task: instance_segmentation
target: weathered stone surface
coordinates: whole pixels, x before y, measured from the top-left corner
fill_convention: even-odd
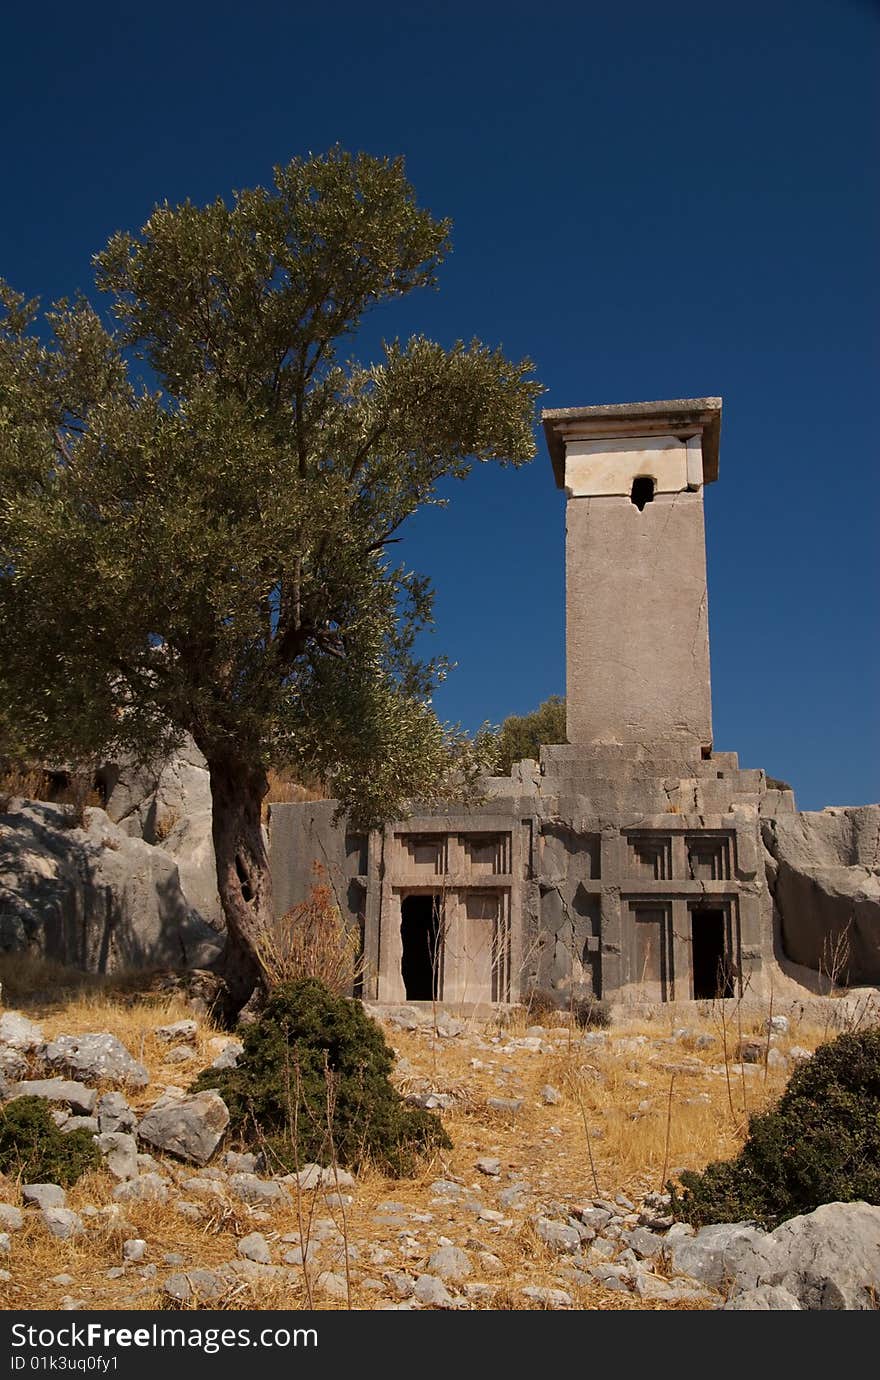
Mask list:
[[[738,1294],[725,1303],[721,1311],[801,1311],[801,1306],[793,1295],[782,1287],[765,1284]]]
[[[84,1232],[85,1228],[80,1216],[72,1210],[61,1206],[47,1206],[41,1209],[42,1220],[51,1235],[60,1239],[69,1239]]]
[[[566,1290],[536,1286],[528,1286],[521,1291],[525,1298],[541,1307],[552,1309],[569,1307],[573,1305],[572,1297]]]
[[[752,1288],[760,1282],[771,1265],[775,1253],[774,1248],[767,1235],[750,1223],[715,1224],[703,1227],[692,1237],[667,1238],[667,1252],[676,1273],[688,1275],[714,1288],[720,1288],[729,1281],[738,1280],[743,1288]]]
[[[33,1183],[22,1185],[22,1195],[25,1202],[36,1206],[42,1209],[50,1207],[64,1207],[66,1203],[66,1194],[64,1188],[54,1183]]]
[[[267,1264],[271,1263],[271,1252],[265,1237],[260,1232],[253,1232],[240,1239],[237,1247],[239,1254],[242,1258],[260,1263]]]
[[[58,1036],[46,1045],[43,1057],[47,1064],[95,1081],[115,1082],[138,1088],[147,1086],[150,1077],[144,1065],[138,1062],[118,1039],[109,1032],[92,1032],[87,1034]]]
[[[229,1123],[229,1112],[219,1094],[213,1091],[206,1091],[166,1101],[162,1099],[151,1108],[139,1124],[137,1130],[138,1138],[181,1159],[200,1165],[205,1165],[218,1146]]]
[[[251,1173],[234,1173],[230,1179],[230,1191],[244,1202],[256,1204],[291,1203],[291,1198],[283,1183],[263,1179]]]
[[[60,1128],[64,1134],[69,1134],[77,1130],[84,1130],[94,1135],[100,1131],[100,1126],[98,1120],[95,1116],[73,1115],[64,1117],[63,1123],[60,1123]]]
[[[0,949],[27,951],[93,971],[111,972],[126,967],[201,967],[219,954],[223,939],[183,888],[177,863],[170,852],[128,835],[100,808],[87,809],[85,828],[71,827],[63,806],[28,800],[12,800],[0,836]]]
[[[238,1040],[230,1039],[224,1048],[211,1063],[210,1068],[217,1070],[236,1068],[239,1056],[243,1053],[244,1045]]]
[[[431,1254],[427,1263],[427,1273],[436,1275],[443,1280],[456,1280],[463,1279],[472,1273],[473,1267],[468,1253],[452,1244],[440,1247]]]
[[[7,1232],[20,1230],[22,1228],[24,1219],[21,1210],[13,1205],[6,1203],[0,1203],[0,1228]]]
[[[19,1083],[11,1089],[11,1096],[32,1096],[69,1106],[78,1112],[89,1115],[94,1111],[98,1095],[95,1090],[75,1081],[58,1078],[40,1080],[26,1080]]]
[[[44,1042],[41,1027],[20,1013],[13,1011],[4,1011],[0,1017],[0,1044],[22,1052],[30,1052],[41,1047]]]
[[[198,1034],[198,1026],[196,1021],[191,1019],[184,1019],[179,1021],[156,1028],[154,1034],[162,1043],[174,1043],[180,1041],[195,1041]]]
[[[117,1179],[124,1181],[136,1178],[139,1173],[137,1143],[134,1136],[123,1132],[109,1132],[99,1134],[95,1137],[95,1141],[104,1158],[106,1166]]]
[[[551,1250],[561,1254],[575,1254],[580,1248],[583,1241],[577,1228],[545,1217],[539,1217],[536,1221],[536,1230],[539,1237]]]
[[[230,1282],[217,1271],[195,1268],[187,1271],[173,1274],[164,1282],[163,1291],[170,1297],[179,1302],[186,1302],[194,1298],[210,1302],[222,1298],[230,1289]]]
[[[137,1120],[136,1113],[130,1106],[122,1093],[113,1091],[102,1094],[98,1099],[95,1109],[99,1124],[99,1128],[102,1133],[121,1132],[129,1132],[135,1128]]]
[[[762,838],[767,857],[768,880],[780,921],[783,946],[789,959],[836,980],[839,985],[880,985],[880,858],[876,847],[880,831],[880,804],[849,808],[835,807],[821,811],[786,814],[762,823]]]
[[[794,1218],[778,1227],[771,1235],[775,1251],[770,1267],[758,1281],[781,1286],[797,1299],[802,1309],[874,1311],[880,1296],[880,1207],[861,1202],[824,1204],[812,1213]],[[740,1272],[737,1282],[742,1287],[743,1277]]]
[[[164,1202],[168,1200],[168,1185],[157,1173],[149,1172],[139,1174],[137,1177],[119,1183],[113,1191],[113,1198],[120,1202],[159,1201]]]
[[[152,767],[141,767],[125,762],[103,768],[108,791],[107,814],[132,838],[142,839],[170,854],[177,866],[182,888],[189,902],[205,920],[218,924],[223,918],[217,891],[211,820],[211,793],[207,763],[188,734],[167,760]]]
[[[412,1296],[424,1306],[429,1307],[449,1308],[454,1306],[454,1301],[442,1280],[430,1274],[426,1273],[417,1277],[412,1290]]]
[[[147,1252],[147,1242],[141,1238],[130,1238],[123,1243],[123,1257],[126,1262],[131,1263],[138,1263],[143,1260]]]

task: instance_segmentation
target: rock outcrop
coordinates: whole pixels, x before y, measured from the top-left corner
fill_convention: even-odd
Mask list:
[[[204,967],[221,952],[223,937],[184,890],[177,863],[167,851],[126,833],[102,809],[86,809],[84,827],[74,827],[64,806],[29,800],[12,800],[0,821],[0,950],[26,952],[99,973],[130,967]]]
[[[791,813],[761,822],[768,884],[774,900],[784,952],[791,961],[817,972],[840,986],[880,985],[880,804],[857,807],[830,807],[820,812]]]
[[[209,775],[205,759],[188,734],[177,750],[164,762],[152,768],[123,763],[104,766],[100,774],[107,794],[106,810],[111,819],[129,836],[160,847],[172,856],[177,865],[182,888],[189,902],[210,923],[219,924],[223,917],[216,884],[215,860],[212,839],[212,804]]]

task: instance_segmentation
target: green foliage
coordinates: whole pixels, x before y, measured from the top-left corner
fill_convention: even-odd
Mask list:
[[[508,716],[494,735],[494,742],[496,755],[495,768],[500,775],[508,775],[514,763],[527,758],[538,760],[541,746],[547,744],[562,744],[566,742],[566,709],[565,698],[553,694],[534,711],[524,716]]]
[[[740,1153],[732,1161],[711,1163],[702,1174],[689,1171],[680,1176],[686,1192],[673,1192],[675,1215],[698,1226],[708,1223],[752,1219],[768,1228],[797,1214],[808,1213],[826,1202],[862,1200],[880,1206],[880,1028],[854,1034],[845,1034],[818,1049],[811,1060],[797,1068],[775,1108],[750,1119],[749,1135]]]
[[[274,988],[261,1015],[243,1034],[244,1050],[235,1069],[202,1072],[194,1088],[217,1087],[230,1110],[231,1126],[246,1143],[263,1146],[272,1167],[294,1170],[310,1162],[325,1164],[333,1162],[355,1168],[369,1161],[392,1176],[411,1174],[424,1154],[451,1144],[436,1114],[406,1105],[389,1080],[394,1058],[380,1029],[358,1001],[333,994],[317,979],[302,979]]]
[[[24,1182],[39,1183],[46,1182],[69,1186],[90,1170],[100,1168],[102,1160],[91,1134],[85,1130],[75,1130],[65,1135],[55,1124],[45,1101],[37,1097],[23,1096],[8,1102],[0,1111],[0,1172],[19,1178]]]
[[[395,814],[413,797],[432,799],[471,781],[483,763],[465,736],[438,723],[429,697],[446,672],[443,660],[422,664],[412,656],[416,635],[432,618],[428,582],[390,558],[397,531],[450,478],[464,479],[475,461],[520,465],[534,454],[533,412],[539,389],[527,360],[515,363],[477,341],[446,349],[422,337],[387,343],[372,365],[350,359],[350,341],[369,308],[432,284],[449,244],[449,225],[418,206],[401,162],[336,150],[275,168],[274,186],[237,192],[228,204],[160,206],[137,235],[117,234],[95,259],[98,289],[109,294],[114,327],[86,300],[59,303],[38,323],[36,306],[0,283],[0,726],[14,724],[20,747],[44,758],[87,761],[131,751],[146,759],[188,730],[210,761],[234,757],[241,777],[273,763],[316,775],[366,825]],[[149,391],[138,380],[138,357],[146,361],[157,386]]]

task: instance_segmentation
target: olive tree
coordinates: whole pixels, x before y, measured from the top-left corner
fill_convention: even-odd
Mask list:
[[[103,315],[89,298],[58,302],[44,314],[5,284],[0,295],[0,720],[21,750],[83,762],[127,754],[153,762],[188,732],[204,754],[210,775],[218,887],[227,925],[227,975],[243,1001],[260,977],[260,938],[272,921],[271,881],[260,818],[268,765],[291,764],[322,776],[344,808],[367,825],[392,817],[411,799],[438,798],[467,781],[478,765],[464,735],[439,723],[430,702],[445,665],[416,659],[413,639],[432,618],[429,583],[393,559],[399,528],[422,505],[441,502],[438,483],[467,475],[474,461],[521,464],[532,456],[536,385],[529,360],[513,362],[477,341],[445,348],[422,337],[385,343],[371,364],[350,358],[349,343],[369,308],[431,284],[448,248],[449,224],[419,207],[401,163],[337,149],[275,169],[273,187],[241,191],[207,206],[161,205],[138,234],[117,233],[94,261],[97,289],[109,295]]]

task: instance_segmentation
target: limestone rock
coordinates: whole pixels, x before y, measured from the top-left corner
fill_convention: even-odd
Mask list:
[[[137,1115],[120,1092],[107,1092],[99,1097],[95,1109],[101,1133],[128,1132],[134,1130],[137,1120]]]
[[[290,1196],[283,1184],[272,1180],[265,1180],[254,1174],[241,1172],[233,1174],[230,1179],[230,1188],[233,1194],[245,1202],[252,1204],[287,1204],[291,1202]]]
[[[454,1307],[454,1301],[442,1280],[430,1274],[426,1273],[418,1276],[412,1290],[412,1296],[420,1303],[425,1306],[445,1308]]]
[[[207,1091],[167,1100],[161,1098],[147,1113],[138,1125],[137,1132],[138,1138],[181,1159],[201,1165],[205,1164],[217,1148],[229,1122],[229,1112],[219,1094],[214,1091]]]
[[[41,1047],[44,1042],[41,1027],[20,1013],[13,1011],[4,1011],[0,1017],[0,1044],[21,1052],[30,1052]]]
[[[567,1307],[571,1307],[573,1303],[572,1297],[567,1291],[560,1289],[535,1286],[528,1286],[521,1291],[525,1298],[542,1308],[555,1309]]]
[[[102,809],[87,809],[84,828],[71,827],[63,806],[38,801],[12,800],[0,836],[0,950],[25,951],[98,973],[133,967],[203,967],[221,952],[222,935],[185,891],[175,858],[167,851],[124,833]]]
[[[123,1243],[123,1258],[128,1263],[138,1263],[142,1261],[147,1251],[147,1242],[141,1238],[130,1238]]]
[[[113,1198],[120,1202],[159,1201],[164,1203],[168,1197],[168,1184],[155,1172],[140,1173],[137,1177],[119,1183],[113,1191]]]
[[[61,1206],[47,1206],[41,1209],[42,1219],[50,1234],[60,1239],[69,1239],[83,1233],[85,1228],[80,1216],[72,1210]]]
[[[168,759],[151,767],[140,767],[128,762],[105,767],[103,773],[108,790],[107,814],[129,836],[159,847],[173,858],[179,873],[182,888],[192,906],[210,923],[219,923],[222,915],[217,889],[211,824],[212,808],[210,781],[206,761],[188,734]]]
[[[90,1115],[95,1107],[98,1095],[96,1091],[78,1082],[59,1078],[39,1080],[26,1080],[15,1085],[10,1092],[13,1097],[32,1096],[44,1099],[50,1102],[64,1104],[85,1115]]]
[[[60,1035],[47,1044],[43,1057],[49,1065],[92,1080],[121,1083],[138,1088],[148,1086],[149,1074],[144,1065],[138,1062],[118,1039],[109,1032],[93,1032],[80,1035]]]
[[[758,1281],[781,1286],[797,1299],[802,1309],[868,1311],[876,1310],[880,1289],[880,1207],[861,1202],[824,1204],[811,1213],[790,1219],[770,1234],[776,1252],[772,1269]]]
[[[722,1311],[800,1311],[801,1307],[796,1298],[782,1287],[764,1284],[735,1296],[723,1305]]]
[[[880,859],[876,850],[880,831],[880,804],[857,807],[832,807],[822,811],[784,814],[762,823],[762,837],[766,855],[768,881],[780,919],[783,947],[788,957],[797,963],[835,978],[840,985],[880,985]],[[834,975],[827,970],[837,963],[841,970]],[[835,960],[834,947],[840,939],[840,948]]]
[[[720,1288],[729,1280],[741,1281],[740,1288],[752,1288],[765,1278],[765,1272],[772,1267],[775,1249],[767,1235],[750,1223],[713,1224],[702,1228],[695,1235],[667,1238],[667,1252],[676,1273],[687,1275],[714,1288]]]
[[[164,1043],[174,1043],[178,1041],[195,1041],[198,1033],[198,1026],[196,1021],[191,1019],[185,1019],[156,1028],[154,1033],[157,1038]]]
[[[104,1159],[106,1166],[117,1179],[124,1181],[136,1178],[139,1173],[137,1143],[134,1136],[121,1132],[109,1132],[99,1134],[95,1137],[95,1141]]]
[[[22,1185],[22,1195],[25,1202],[43,1209],[51,1207],[64,1207],[66,1203],[66,1194],[64,1189],[59,1185],[52,1183],[34,1183]]]
[[[212,1270],[195,1268],[183,1273],[175,1273],[164,1282],[163,1290],[168,1296],[179,1302],[187,1302],[194,1299],[212,1302],[222,1298],[230,1288],[229,1282],[220,1274]]]
[[[7,1232],[20,1230],[23,1226],[24,1221],[22,1211],[13,1205],[6,1203],[0,1203],[0,1229]]]
[[[427,1262],[427,1270],[443,1280],[457,1280],[465,1278],[472,1273],[473,1268],[469,1257],[465,1251],[453,1245],[446,1245],[440,1247],[432,1253]]]
[[[265,1237],[260,1232],[253,1232],[240,1239],[237,1248],[240,1256],[245,1259],[265,1264],[271,1263],[271,1252]]]

